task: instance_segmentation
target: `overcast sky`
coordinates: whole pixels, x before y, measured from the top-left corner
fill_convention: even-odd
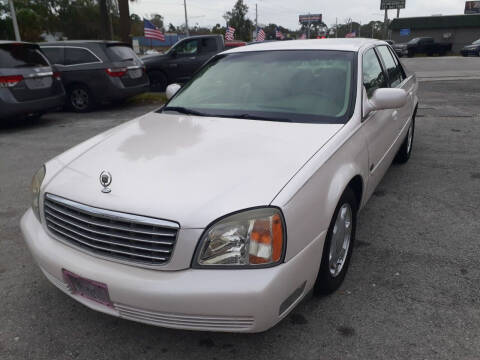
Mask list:
[[[255,17],[255,4],[258,3],[258,20],[260,24],[275,23],[293,29],[298,29],[298,15],[304,13],[322,13],[324,17],[324,22],[329,26],[335,23],[337,16],[340,23],[351,17],[355,21],[364,23],[373,20],[383,20],[384,15],[380,9],[380,0],[266,0],[244,0],[249,7],[249,16],[253,21]],[[189,26],[193,26],[197,23],[201,26],[212,26],[218,23],[225,24],[222,15],[233,7],[236,0],[187,0],[187,7],[189,22]],[[131,2],[131,11],[142,17],[152,13],[158,13],[164,16],[165,24],[172,23],[177,26],[184,23],[184,15],[183,0],[137,0],[136,4]],[[401,11],[401,17],[426,16],[434,14],[463,14],[466,0],[406,0],[406,9]],[[389,10],[389,18],[396,16],[396,10]]]

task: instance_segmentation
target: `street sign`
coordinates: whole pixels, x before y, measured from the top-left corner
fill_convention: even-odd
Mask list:
[[[410,36],[411,32],[411,30],[409,29],[400,29],[400,36]]]
[[[465,8],[465,14],[479,14],[480,12],[480,1],[466,1]]]
[[[380,9],[382,10],[397,9],[404,9],[406,6],[406,0],[381,0],[381,5]]]
[[[322,14],[309,14],[305,15],[299,15],[299,23],[306,25],[311,24],[321,24],[322,22]]]

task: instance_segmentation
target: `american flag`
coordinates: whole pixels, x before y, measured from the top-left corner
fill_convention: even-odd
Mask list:
[[[301,41],[302,40],[306,39],[306,35],[304,32],[300,37]]]
[[[256,40],[257,42],[261,42],[265,40],[266,35],[263,29],[259,29],[261,30],[258,30]]]
[[[277,27],[276,32],[276,38],[283,40],[285,37]]]
[[[350,32],[352,33],[347,33],[345,36],[345,38],[355,38],[356,36],[356,32]]]
[[[145,38],[156,39],[161,41],[165,41],[165,37],[163,33],[151,22],[145,19],[144,20],[144,34]]]
[[[226,31],[225,38],[228,41],[233,41],[234,39],[235,28],[229,26]]]

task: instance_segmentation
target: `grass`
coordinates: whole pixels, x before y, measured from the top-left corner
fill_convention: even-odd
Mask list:
[[[167,100],[165,94],[166,93],[148,92],[136,96],[128,100],[128,103],[140,105],[155,104],[161,105],[165,103]]]

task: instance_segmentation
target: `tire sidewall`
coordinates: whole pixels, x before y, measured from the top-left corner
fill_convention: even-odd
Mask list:
[[[328,294],[333,292],[338,289],[343,282],[347,273],[352,255],[355,242],[356,233],[357,217],[358,208],[357,199],[352,189],[350,187],[345,190],[336,207],[330,223],[324,244],[320,268],[315,285],[314,290],[315,294]],[[334,278],[330,272],[329,265],[329,258],[330,246],[333,233],[333,229],[339,212],[342,206],[347,203],[350,205],[352,212],[352,229],[350,243],[345,263],[340,273]]]
[[[69,109],[75,112],[83,113],[85,112],[89,112],[93,108],[94,102],[92,95],[88,87],[81,85],[74,85],[69,89],[68,94],[67,104]],[[86,107],[81,109],[76,107],[73,103],[72,100],[72,92],[78,89],[80,89],[86,92],[88,96],[88,103]]]

